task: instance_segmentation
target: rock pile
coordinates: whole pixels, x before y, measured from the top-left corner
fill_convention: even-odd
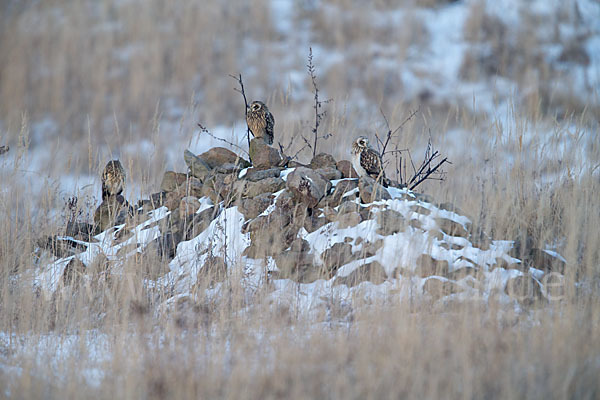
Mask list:
[[[564,260],[557,254],[508,241],[494,241],[474,235],[471,221],[450,204],[435,204],[427,196],[394,187],[385,188],[369,177],[358,178],[347,160],[336,162],[330,154],[317,154],[308,165],[300,165],[282,157],[272,148],[254,140],[250,147],[254,166],[226,148],[214,148],[198,156],[186,150],[184,157],[189,170],[185,173],[169,171],[164,174],[159,192],[137,203],[134,217],[115,217],[110,228],[98,235],[58,237],[45,247],[56,249],[48,274],[39,278],[40,285],[52,291],[62,286],[75,260],[79,270],[101,256],[109,260],[151,253],[169,262],[169,269],[153,277],[154,283],[175,282],[179,294],[189,292],[201,276],[211,275],[214,282],[222,281],[230,268],[244,268],[257,284],[266,280],[315,285],[312,301],[326,289],[348,292],[358,288],[410,284],[412,293],[434,301],[477,297],[486,300],[493,295],[516,301],[519,306],[544,303],[564,294]]]

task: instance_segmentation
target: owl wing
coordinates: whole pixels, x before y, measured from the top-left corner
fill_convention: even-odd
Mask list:
[[[274,125],[275,121],[273,116],[271,112],[267,112],[266,119],[266,126],[265,128],[267,139],[268,144],[272,144],[274,139]]]
[[[377,178],[382,171],[383,171],[381,158],[377,152],[372,149],[368,148],[361,152],[360,161],[361,165],[370,176]],[[385,177],[384,172],[381,177]]]

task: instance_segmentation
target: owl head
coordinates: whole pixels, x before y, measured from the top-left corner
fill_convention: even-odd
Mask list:
[[[369,143],[368,138],[364,136],[359,136],[352,144],[352,149],[351,153],[353,154],[357,154],[361,152],[365,149],[369,147]]]
[[[250,112],[257,112],[263,110],[261,109],[266,109],[266,105],[261,101],[254,101],[249,105],[248,110]]]
[[[369,146],[369,142],[368,138],[364,136],[361,136],[357,138],[355,142],[358,147],[363,148],[368,148]]]

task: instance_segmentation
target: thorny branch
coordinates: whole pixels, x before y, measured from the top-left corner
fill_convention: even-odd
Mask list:
[[[226,143],[233,147],[234,147],[240,150],[245,153],[249,156],[249,152],[239,146],[225,139],[221,138],[218,137],[213,134],[205,127],[200,123],[199,123],[197,124],[200,129],[202,133],[206,133],[207,134],[211,137],[215,139]]]

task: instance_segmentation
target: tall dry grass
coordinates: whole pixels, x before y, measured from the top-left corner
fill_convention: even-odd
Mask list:
[[[217,301],[204,294],[213,277],[204,277],[198,282],[195,299],[164,305],[171,293],[142,284],[145,279],[165,272],[169,261],[150,255],[125,261],[122,273],[107,280],[103,262],[91,266],[90,280],[77,280],[58,296],[48,296],[33,289],[33,280],[44,264],[35,253],[38,238],[64,230],[65,222],[59,215],[65,199],[53,180],[21,179],[30,148],[49,142],[57,149],[47,174],[57,181],[73,171],[96,174],[107,157],[96,148],[98,144],[113,148],[145,138],[161,146],[173,137],[184,137],[198,119],[210,126],[239,121],[240,100],[226,74],[243,72],[253,97],[264,96],[272,105],[284,144],[299,133],[309,131],[310,102],[297,99],[281,77],[288,63],[270,62],[286,52],[275,45],[281,34],[271,24],[268,2],[191,2],[118,2],[54,1],[4,3],[0,19],[0,67],[0,137],[25,156],[3,167],[0,212],[0,396],[24,398],[500,398],[597,398],[600,391],[597,379],[600,369],[600,301],[598,297],[600,232],[600,149],[596,126],[577,104],[572,124],[556,123],[551,107],[519,108],[502,123],[456,104],[427,103],[427,95],[404,102],[393,94],[402,90],[393,77],[381,76],[367,64],[360,43],[398,36],[401,50],[420,43],[418,19],[391,28],[373,27],[356,9],[350,18],[327,24],[322,14],[304,11],[314,30],[314,40],[331,49],[344,48],[353,36],[359,43],[347,61],[318,76],[327,97],[334,97],[323,131],[336,133],[335,139],[322,142],[322,149],[344,159],[346,145],[357,135],[385,129],[377,108],[384,108],[392,126],[398,126],[411,108],[422,105],[419,115],[404,126],[398,145],[414,149],[417,159],[431,128],[437,146],[452,157],[445,183],[429,182],[422,189],[441,202],[451,201],[494,239],[532,239],[536,246],[552,244],[568,261],[566,300],[516,314],[503,304],[471,302],[433,307],[412,302],[367,304],[364,299],[332,299],[329,319],[317,313],[316,321],[290,302],[270,299],[268,286],[250,292],[242,286],[240,265],[225,280],[230,296]],[[129,198],[152,191],[167,163],[167,155],[159,151],[152,158],[142,153],[125,160],[129,174],[140,189]],[[48,115],[57,120],[57,136],[34,138],[29,124]],[[66,153],[57,140],[81,143],[72,162],[61,163]],[[489,27],[475,6],[469,28],[476,31]],[[175,133],[156,122],[164,117],[185,120]],[[188,110],[165,117],[171,103]],[[303,73],[304,58],[294,56],[290,62]],[[396,3],[378,0],[376,8],[384,11]],[[353,2],[340,1],[329,4],[351,9]],[[32,197],[32,185],[41,186],[43,195]],[[356,71],[366,71],[364,80],[355,81]],[[289,148],[296,150],[303,144],[295,140]],[[260,54],[253,43],[266,43]],[[468,133],[455,137],[456,127]]]

